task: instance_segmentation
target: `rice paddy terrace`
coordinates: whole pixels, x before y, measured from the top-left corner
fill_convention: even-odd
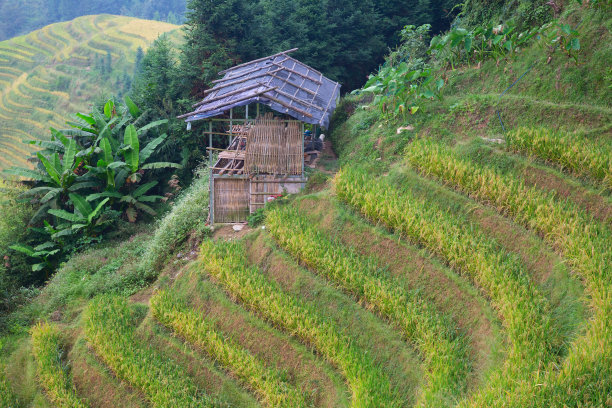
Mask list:
[[[451,73],[455,88],[428,115],[416,116],[411,124],[383,119],[367,98],[346,98],[337,110],[331,138],[339,159],[331,154],[321,159],[306,192],[269,206],[262,226],[237,232],[230,227],[218,227],[210,237],[197,241],[198,221],[184,225],[179,214],[205,220],[207,180],[200,180],[153,234],[137,233],[128,241],[75,256],[54,276],[33,307],[43,319],[4,348],[4,370],[0,370],[0,406],[125,407],[594,407],[612,406],[612,142],[610,135],[610,107],[595,100],[543,97],[524,92],[497,99],[509,81],[492,82],[490,75],[499,69],[492,63]],[[562,78],[590,68],[559,58],[534,75],[541,77],[560,71]],[[125,293],[121,289],[140,273],[156,281],[150,286]],[[501,134],[492,109],[500,105],[510,131]]]
[[[119,91],[117,82],[123,73],[133,73],[137,47],[145,48],[161,34],[175,30],[177,26],[162,22],[107,15],[83,16],[71,21],[53,24],[23,36],[0,42],[0,170],[16,165],[26,166],[26,158],[34,147],[23,143],[24,140],[48,139],[49,127],[61,129],[68,127],[65,123],[75,111],[88,111],[89,106],[96,97],[113,94]],[[111,64],[113,75],[102,75],[95,67],[97,58]],[[112,60],[107,62],[109,52]]]

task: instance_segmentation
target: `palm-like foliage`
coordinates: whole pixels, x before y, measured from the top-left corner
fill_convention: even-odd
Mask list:
[[[117,105],[110,99],[101,110],[95,109],[88,115],[77,112],[75,122],[67,122],[71,129],[60,131],[52,128],[50,141],[31,141],[41,149],[35,156],[36,169],[13,168],[5,172],[12,175],[32,180],[34,186],[23,195],[32,196],[38,202],[39,208],[30,223],[35,225],[42,217],[51,222],[49,231],[45,230],[51,241],[63,245],[82,236],[90,237],[99,236],[109,223],[108,210],[120,211],[131,222],[136,222],[140,211],[154,216],[157,211],[150,205],[163,197],[149,193],[159,181],[142,182],[149,172],[166,168],[181,168],[179,164],[167,162],[156,162],[152,160],[157,150],[167,138],[167,134],[159,132],[158,128],[166,124],[167,120],[155,121],[141,126],[147,116],[127,97],[125,105]],[[14,248],[38,259],[36,248],[26,247]],[[154,130],[158,133],[148,137],[149,132]]]

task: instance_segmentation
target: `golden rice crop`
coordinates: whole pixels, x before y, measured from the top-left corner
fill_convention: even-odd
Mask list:
[[[364,351],[357,348],[348,337],[341,334],[339,329],[329,320],[320,315],[314,305],[305,303],[285,293],[278,284],[270,280],[255,266],[250,266],[246,258],[244,245],[240,243],[204,241],[200,259],[205,270],[224,286],[226,290],[268,320],[308,343],[342,371],[352,392],[352,407],[396,407],[403,406],[391,388],[389,380]]]
[[[88,305],[84,313],[84,328],[87,339],[93,346],[96,352],[113,371],[120,378],[140,389],[154,407],[214,407],[214,403],[198,389],[191,379],[184,374],[184,369],[164,359],[136,339],[133,332],[133,317],[125,298],[112,295],[105,295],[93,299]]]
[[[544,406],[555,400],[559,405],[578,406],[594,406],[607,404],[612,391],[612,234],[610,230],[582,212],[569,202],[558,201],[553,195],[534,188],[527,188],[522,181],[512,176],[502,175],[493,169],[479,166],[469,160],[461,158],[448,148],[428,141],[417,141],[407,148],[407,160],[419,170],[440,180],[484,202],[491,203],[500,211],[527,227],[535,230],[546,240],[563,253],[573,269],[583,277],[594,313],[587,327],[586,333],[575,340],[568,356],[559,372],[551,370],[542,382],[543,386],[524,384],[521,394],[506,397]]]
[[[545,129],[519,128],[508,133],[505,138],[507,146],[510,150],[535,156],[541,159],[561,166],[579,175],[587,176],[604,183],[608,187],[612,187],[612,149],[608,146],[596,143],[586,138],[575,135],[558,133]]]
[[[418,405],[433,406],[449,405],[464,391],[469,370],[464,340],[455,334],[454,328],[440,317],[432,307],[416,294],[402,289],[397,282],[381,271],[376,262],[371,259],[360,255],[353,249],[334,241],[291,207],[285,207],[270,211],[266,218],[266,225],[272,235],[283,248],[327,278],[363,299],[402,330],[403,335],[415,344],[425,358],[425,365],[428,371],[427,385],[422,392]]]
[[[31,331],[32,339],[32,349],[37,365],[37,373],[41,383],[51,401],[59,407],[80,408],[84,408],[88,405],[79,399],[74,388],[69,374],[68,369],[62,360],[62,342],[59,330],[56,326],[45,323],[41,323],[33,327]]]
[[[153,296],[151,300],[151,309],[154,316],[163,324],[170,327],[191,343],[204,350],[255,391],[266,405],[273,407],[299,408],[308,406],[300,392],[293,386],[282,379],[280,372],[272,368],[267,367],[265,363],[235,342],[225,337],[215,329],[214,324],[201,313],[188,308],[176,295],[169,291],[163,291]]]
[[[486,395],[495,395],[512,389],[517,381],[533,370],[553,359],[552,351],[553,347],[550,334],[550,307],[547,301],[531,282],[518,259],[500,248],[494,241],[478,231],[476,227],[447,212],[441,211],[427,202],[399,189],[383,178],[373,181],[371,175],[362,169],[345,167],[335,176],[334,185],[338,197],[356,208],[370,219],[381,222],[437,254],[456,270],[461,271],[487,292],[496,308],[503,318],[510,342],[506,361],[502,370],[497,371],[481,394]]]

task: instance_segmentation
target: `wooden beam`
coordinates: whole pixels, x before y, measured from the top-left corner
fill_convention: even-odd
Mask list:
[[[258,87],[259,86],[261,86],[259,82],[257,85],[255,85],[249,86],[245,88],[241,88],[234,91],[229,92],[225,94],[214,97],[208,100],[204,100],[198,103],[192,105],[193,108],[196,108],[205,104],[217,101],[222,99],[226,97],[232,96]]]
[[[323,78],[323,74],[319,71],[314,68],[310,67],[303,63],[290,56],[287,56],[287,58],[293,60],[297,63],[301,63],[300,64],[305,66],[310,70],[322,76]]]
[[[217,91],[226,87],[231,86],[238,84],[243,83],[249,80],[258,78],[278,72],[282,70],[282,68],[278,68],[280,69],[273,70],[247,78],[244,78],[240,80],[235,81],[216,87],[210,89],[203,92],[203,95],[207,95],[212,92]]]
[[[233,76],[211,81],[214,84],[223,82],[237,79],[258,71],[264,69],[268,68],[272,64],[280,64],[290,59],[287,56],[286,58],[282,60],[275,63],[271,62],[265,65],[261,66],[245,71],[242,73],[238,75]]]
[[[279,80],[284,82],[297,88],[314,96],[316,95],[316,92],[313,91],[302,87],[303,84],[302,82],[302,85],[297,85],[296,83],[292,82],[287,79],[285,79],[273,74],[271,74],[271,76]]]
[[[311,107],[322,111],[324,110],[324,108],[317,106],[305,101],[301,100],[300,99],[295,97],[295,96],[285,92],[280,89],[275,89],[277,93],[286,97],[302,105],[307,107]]]
[[[226,103],[216,106],[214,110],[220,109],[220,108],[231,105],[235,103],[250,99],[250,98],[255,97],[276,89],[276,87],[250,94],[246,96],[229,101]],[[183,115],[177,116],[177,119],[180,119],[199,114],[205,113],[209,111],[204,110],[202,111],[194,111]]]
[[[325,116],[330,105],[333,97],[339,85],[339,83],[336,83],[336,84],[330,98],[321,118],[321,122]],[[321,126],[323,125],[320,122]]]
[[[251,61],[243,63],[227,69],[223,70],[219,72],[219,76],[225,73],[236,69],[244,66],[262,61],[279,56],[280,55],[285,55],[294,52],[298,50],[298,48],[292,48],[294,49],[287,50],[276,54],[261,58]]]
[[[291,179],[287,179],[285,180],[251,180],[251,183],[271,183],[292,184],[299,184],[307,182],[307,179],[301,179],[297,180]]]
[[[307,117],[313,118],[313,115],[305,111],[298,108],[292,106],[274,97],[267,95],[264,93],[262,96],[283,106],[288,109],[290,109],[299,113]]]
[[[280,67],[281,67],[285,70],[290,72],[296,75],[300,76],[317,84],[321,86],[322,82],[316,79],[311,78],[306,75],[292,69],[279,64],[279,63],[272,62],[272,66],[273,65]]]

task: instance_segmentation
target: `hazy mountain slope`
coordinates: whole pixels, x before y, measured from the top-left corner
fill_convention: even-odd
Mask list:
[[[120,94],[129,89],[138,47],[146,48],[160,34],[176,30],[178,26],[162,22],[108,15],[83,16],[69,22],[53,24],[23,36],[0,42],[0,170],[15,164],[23,165],[32,146],[23,143],[24,140],[48,138],[49,127],[66,128],[65,122],[74,111],[86,111],[99,95]]]

